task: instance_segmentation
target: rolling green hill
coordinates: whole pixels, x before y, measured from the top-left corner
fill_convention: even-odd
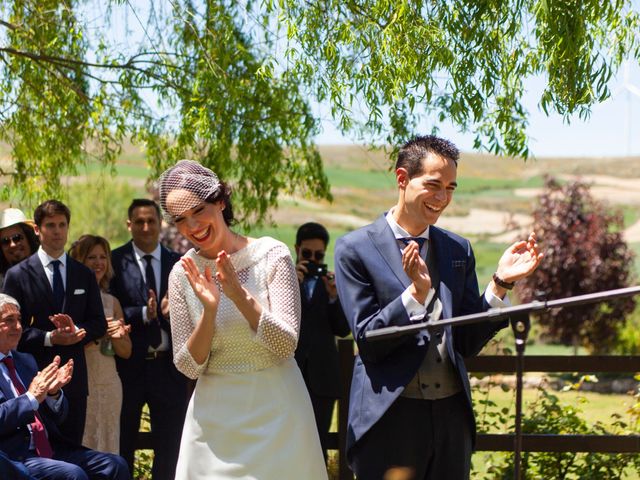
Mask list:
[[[473,223],[481,224],[475,230],[458,232],[472,239],[478,260],[480,283],[487,281],[501,252],[510,241],[497,236],[489,230],[482,231],[483,222],[490,228],[492,222],[481,217],[490,211],[506,215],[530,215],[536,201],[536,189],[542,188],[544,175],[583,175],[588,181],[595,177],[594,189],[605,175],[610,194],[604,189],[603,197],[623,210],[626,228],[640,219],[640,199],[624,193],[634,187],[628,183],[635,180],[640,193],[640,157],[624,158],[534,158],[526,160],[481,154],[464,153],[459,164],[458,187],[452,203],[439,221],[446,227],[451,219],[468,215],[473,208],[474,214],[462,219],[461,226],[466,227]],[[281,197],[278,208],[271,212],[270,221],[264,226],[252,228],[245,232],[252,235],[271,235],[293,246],[296,227],[307,221],[317,221],[326,225],[333,239],[371,221],[395,203],[397,194],[395,179],[387,153],[381,149],[373,150],[358,146],[321,146],[320,150],[332,189],[333,203],[294,196]],[[145,186],[149,172],[142,151],[134,145],[126,145],[113,173],[104,171],[93,161],[80,169],[81,178],[68,179],[68,201],[74,213],[71,239],[88,232],[103,234],[117,246],[129,237],[125,227],[126,206],[132,197],[148,195]],[[0,147],[0,161],[8,163],[8,149]],[[631,246],[640,254],[640,239]],[[616,188],[616,178],[627,190]],[[24,206],[15,198],[11,203],[15,206]],[[333,240],[330,246],[329,263],[332,258]]]

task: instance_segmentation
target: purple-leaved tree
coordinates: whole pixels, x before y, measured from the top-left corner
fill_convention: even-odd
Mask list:
[[[625,242],[622,235],[623,220],[620,211],[614,212],[606,205],[592,197],[586,184],[579,181],[573,181],[561,186],[554,178],[546,177],[544,191],[533,214],[535,230],[545,255],[543,262],[534,273],[518,284],[517,292],[523,303],[542,298],[555,299],[630,286],[634,255]],[[567,345],[583,346],[593,353],[607,352],[615,342],[619,327],[635,306],[634,298],[623,298],[604,303],[581,306],[569,309],[556,309],[539,315],[538,320],[551,340]]]

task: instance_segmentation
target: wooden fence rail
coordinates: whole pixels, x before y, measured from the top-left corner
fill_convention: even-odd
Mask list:
[[[524,434],[522,441],[522,450],[530,452],[587,452],[610,453],[640,453],[640,435],[558,435]],[[594,373],[604,372],[619,373],[640,371],[640,356],[524,356],[524,372],[561,372]],[[341,339],[338,343],[342,376],[341,397],[338,402],[338,432],[331,433],[328,438],[329,450],[339,450],[339,480],[353,480],[353,475],[347,464],[344,455],[346,440],[349,393],[353,369],[354,349],[353,340]],[[499,373],[515,373],[516,360],[515,356],[479,356],[465,361],[468,372]],[[477,451],[514,451],[514,434],[478,434],[476,446]],[[149,433],[140,431],[137,443],[138,449],[150,449],[151,445]]]

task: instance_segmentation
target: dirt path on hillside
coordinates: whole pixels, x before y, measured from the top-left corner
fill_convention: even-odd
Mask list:
[[[494,210],[472,208],[467,216],[448,216],[446,212],[439,220],[437,225],[463,235],[487,235],[491,241],[502,243],[511,243],[524,231],[528,230],[533,222],[531,216],[523,214],[512,214]],[[622,178],[600,175],[577,176],[573,175],[560,175],[561,179],[569,181],[579,179],[589,184],[592,195],[596,198],[610,203],[614,205],[640,205],[640,178]],[[332,213],[318,206],[317,218],[319,222],[337,223],[354,228],[370,223],[373,219],[366,219],[351,215]],[[625,230],[624,237],[627,242],[640,242],[640,220]],[[513,192],[518,196],[530,198],[540,195],[543,189],[517,189]]]
[[[640,178],[623,178],[601,175],[559,175],[559,178],[568,181],[580,180],[590,185],[590,192],[596,199],[607,202],[613,205],[638,205],[640,209]],[[640,220],[626,229],[624,233],[625,241],[632,243],[640,242]],[[529,198],[537,196],[542,193],[542,189],[517,189],[514,191],[515,195]]]

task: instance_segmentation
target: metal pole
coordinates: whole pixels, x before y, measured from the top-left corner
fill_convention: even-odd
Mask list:
[[[511,316],[511,325],[515,336],[516,354],[516,407],[515,417],[514,476],[515,480],[520,480],[522,477],[521,466],[522,444],[522,410],[524,355],[527,337],[530,325],[529,316],[527,313]]]

